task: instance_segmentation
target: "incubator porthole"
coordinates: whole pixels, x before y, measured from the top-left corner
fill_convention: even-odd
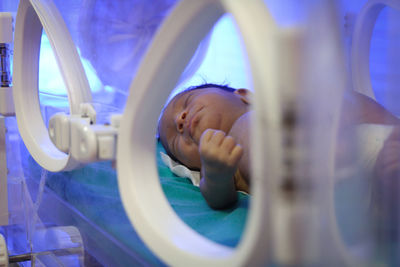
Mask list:
[[[382,163],[391,161],[398,153],[387,153],[395,147],[396,138],[395,134],[399,116],[398,101],[400,96],[398,86],[400,61],[398,57],[399,47],[398,31],[400,10],[397,1],[368,1],[362,8],[357,18],[353,39],[352,56],[352,76],[355,92],[369,96],[370,105],[367,109],[361,102],[353,109],[344,109],[344,113],[351,113],[362,114],[366,118],[362,124],[354,127],[353,131],[344,132],[338,137],[338,141],[344,142],[351,153],[342,156],[341,164],[337,165],[336,181],[334,194],[336,218],[339,232],[344,244],[355,258],[369,261],[384,262],[390,265],[390,259],[393,255],[389,248],[398,242],[398,238],[392,237],[392,232],[395,227],[399,199],[392,194],[397,182],[396,168],[393,164],[392,175],[386,173],[388,165]]]
[[[400,62],[399,55],[400,51],[399,46],[397,26],[399,22],[400,10],[390,7],[385,7],[379,14],[373,28],[369,58],[370,65],[369,69],[372,89],[378,102],[398,117],[400,114],[400,109],[398,103],[400,93],[397,89],[397,83],[400,72],[398,67]],[[389,52],[393,56],[387,56]],[[382,53],[382,51],[389,51],[386,53]],[[391,25],[396,25],[393,27],[389,26]]]
[[[249,143],[247,137],[248,132],[244,133],[242,129],[249,129],[251,104],[249,100],[253,94],[250,83],[251,77],[246,56],[242,53],[241,40],[231,16],[227,15],[219,20],[209,35],[207,50],[198,52],[193,56],[192,61],[199,61],[198,66],[190,76],[181,78],[182,82],[177,86],[165,104],[159,120],[158,129],[159,138],[156,144],[156,160],[161,186],[172,208],[185,223],[204,236],[223,245],[235,247],[240,241],[246,222],[250,199],[249,168],[248,160],[249,154]],[[235,182],[236,199],[234,205],[231,200],[223,204],[223,209],[217,208],[208,202],[200,188],[201,173],[198,165],[190,165],[192,160],[198,156],[187,152],[184,144],[192,142],[180,135],[174,135],[181,130],[183,135],[189,136],[198,153],[199,149],[199,142],[206,129],[211,130],[211,128],[219,130],[228,136],[226,140],[233,139],[235,143],[228,151],[220,150],[224,153],[229,153],[235,146],[246,147],[245,153],[236,162],[234,168],[235,175],[228,178]],[[214,119],[220,115],[224,123],[229,122],[229,127],[218,128],[218,122]],[[178,117],[178,121],[172,122]],[[170,128],[176,126],[175,130]]]
[[[260,37],[257,32],[262,32],[260,42],[254,42],[255,47],[248,48],[249,60],[261,69],[268,63],[268,54],[273,51],[272,46],[266,44],[274,27],[271,18],[262,1],[241,2],[237,1],[183,1],[178,4],[156,36],[137,74],[131,85],[131,90],[123,117],[125,121],[121,124],[120,133],[118,137],[117,165],[120,190],[125,209],[135,228],[140,229],[142,238],[167,264],[176,265],[192,262],[202,265],[247,264],[265,262],[265,255],[258,253],[265,248],[267,234],[264,230],[256,236],[254,231],[266,223],[265,210],[261,203],[266,200],[265,194],[261,194],[260,187],[265,188],[261,179],[254,179],[260,186],[255,186],[256,192],[254,200],[258,209],[256,213],[251,209],[245,232],[250,231],[239,241],[245,243],[233,249],[228,246],[222,246],[199,234],[177,216],[164,194],[155,165],[155,136],[158,118],[171,90],[175,87],[184,68],[194,53],[195,48],[220,17],[229,10],[242,26],[241,33],[250,39]],[[257,72],[252,75],[260,87],[265,84],[264,76]],[[270,97],[266,103],[276,100],[275,90],[266,91]],[[242,11],[249,17],[258,16],[258,19],[246,19],[240,15]],[[154,207],[143,212],[143,205]],[[225,83],[225,80],[210,81],[206,82]],[[244,5],[252,7],[245,12]],[[172,253],[176,253],[177,257],[171,258]],[[254,240],[260,241],[253,247]],[[275,105],[269,105],[274,111]],[[206,205],[205,201],[201,198],[202,204]],[[190,211],[190,206],[184,207]],[[131,143],[130,148],[125,145]],[[140,178],[146,175],[146,179]],[[139,154],[135,151],[144,152]]]

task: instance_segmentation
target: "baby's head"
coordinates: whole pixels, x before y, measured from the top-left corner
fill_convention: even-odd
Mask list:
[[[201,165],[198,148],[200,137],[205,130],[210,128],[221,130],[228,134],[233,125],[237,119],[249,110],[249,91],[245,89],[234,89],[230,87],[213,84],[206,84],[199,86],[190,88],[174,96],[164,109],[158,127],[160,139],[168,154],[173,158],[188,167],[194,169],[200,169]]]

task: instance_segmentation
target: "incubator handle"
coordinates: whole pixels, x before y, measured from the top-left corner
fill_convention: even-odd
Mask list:
[[[54,172],[73,169],[79,166],[79,162],[57,149],[51,141],[48,132],[41,115],[38,93],[38,73],[40,42],[43,28],[46,32],[58,63],[65,84],[67,88],[71,115],[80,114],[81,104],[91,102],[91,93],[88,81],[77,51],[61,15],[52,0],[20,0],[16,19],[14,53],[14,87],[13,92],[17,122],[21,136],[31,155],[43,168]]]
[[[182,0],[175,8],[159,30],[152,43],[130,87],[130,93],[123,116],[118,137],[117,160],[118,183],[124,207],[134,227],[149,247],[169,265],[180,266],[240,266],[265,264],[269,254],[267,205],[268,201],[267,180],[258,172],[254,181],[255,192],[244,237],[236,250],[212,242],[200,235],[181,221],[169,205],[161,188],[154,161],[156,125],[161,109],[187,63],[193,55],[197,46],[219,18],[226,12],[231,13],[238,24],[247,48],[253,75],[253,85],[259,98],[254,105],[259,115],[255,117],[258,125],[269,125],[278,130],[279,104],[277,96],[278,91],[275,78],[276,48],[275,24],[262,0],[241,1],[221,0],[206,0],[200,1]],[[270,173],[275,174],[281,162],[279,157],[280,149],[280,136],[279,131],[257,150],[264,149],[264,145],[270,145],[277,156],[267,163]],[[267,166],[262,161],[261,170]]]
[[[354,29],[351,52],[351,65],[352,75],[353,89],[375,99],[375,94],[372,87],[370,75],[370,51],[372,35],[375,24],[378,17],[383,8],[387,6],[395,9],[400,10],[400,1],[394,0],[369,0],[363,7],[358,15]]]

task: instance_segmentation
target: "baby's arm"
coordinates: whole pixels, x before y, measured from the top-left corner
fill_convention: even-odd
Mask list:
[[[221,209],[226,208],[234,204],[237,200],[237,194],[234,181],[234,175],[238,167],[239,161],[243,154],[243,149],[231,136],[227,136],[224,132],[219,130],[207,129],[202,135],[200,141],[199,149],[201,161],[201,173],[202,177],[200,183],[200,189],[209,206],[215,209]]]

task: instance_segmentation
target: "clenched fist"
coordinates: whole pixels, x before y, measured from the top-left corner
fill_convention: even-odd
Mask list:
[[[219,130],[207,129],[202,135],[200,139],[199,150],[202,165],[201,170],[203,176],[213,180],[213,183],[226,182],[233,178],[238,166],[238,164],[243,154],[243,150],[241,146],[235,142],[234,138],[230,136],[226,136],[225,132]]]

